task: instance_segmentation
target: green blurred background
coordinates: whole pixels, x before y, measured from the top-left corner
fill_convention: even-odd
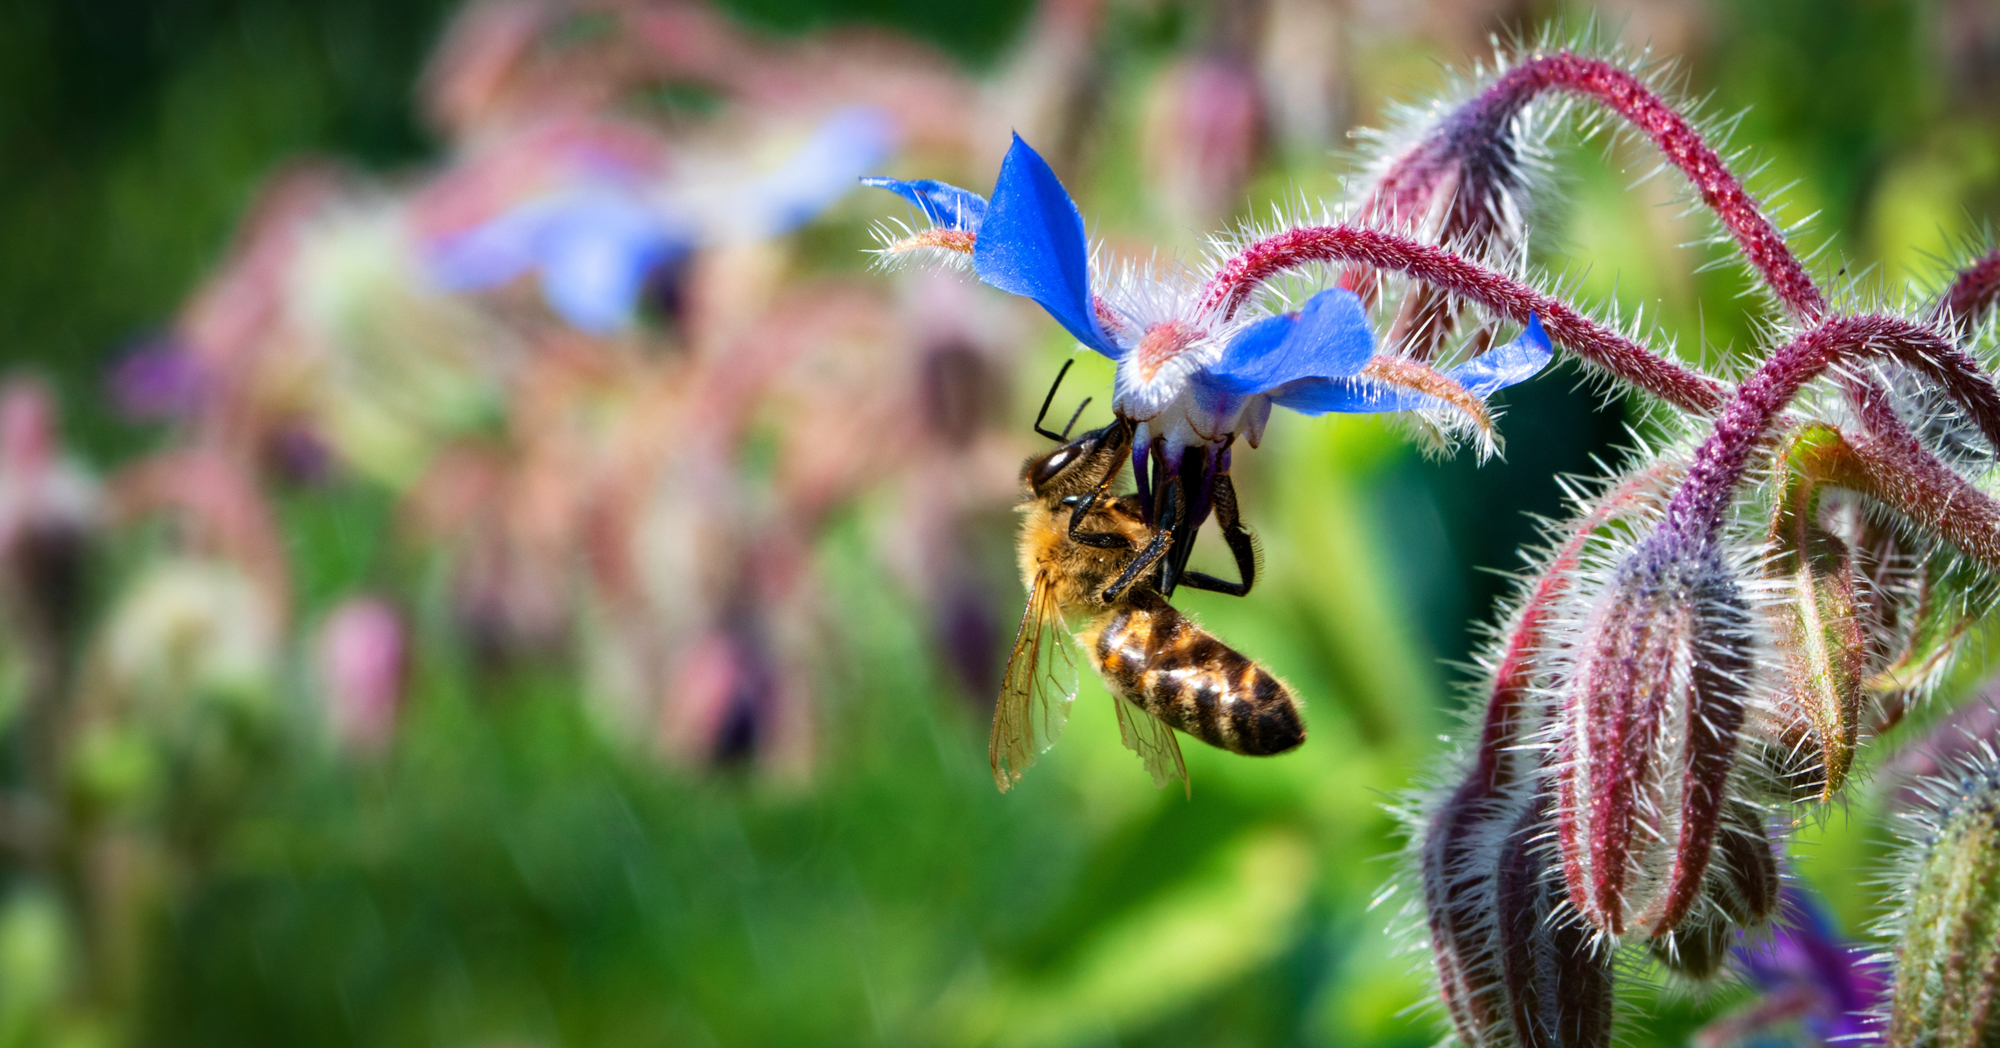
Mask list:
[[[909,606],[876,584],[860,526],[836,526],[819,552],[844,625],[821,714],[821,763],[806,786],[669,769],[604,742],[575,702],[573,677],[554,663],[479,674],[421,621],[412,710],[395,751],[379,763],[269,759],[200,847],[200,867],[161,873],[171,898],[122,1013],[25,1019],[79,964],[47,900],[13,888],[0,927],[0,1038],[9,1043],[244,1045],[1424,1045],[1440,1037],[1418,954],[1406,950],[1391,804],[1437,754],[1469,656],[1537,515],[1561,512],[1557,474],[1594,473],[1636,420],[1565,368],[1504,396],[1505,461],[1427,460],[1378,420],[1284,420],[1238,471],[1272,571],[1249,600],[1188,599],[1215,631],[1253,648],[1309,699],[1313,736],[1301,753],[1255,762],[1189,747],[1194,797],[1154,791],[1118,743],[1105,702],[1088,684],[1066,740],[1013,795],[995,795],[981,753],[985,714],[946,684]],[[426,160],[436,149],[412,114],[412,86],[451,6],[434,0],[13,0],[0,14],[0,361],[55,381],[74,442],[101,468],[151,445],[158,433],[117,421],[101,393],[107,359],[158,331],[220,252],[263,175],[301,152],[337,155],[385,173]],[[1688,89],[1720,117],[1747,110],[1734,135],[1808,232],[1873,297],[1927,280],[2000,201],[2000,21],[1977,3],[1660,0],[1595,11],[1603,33],[1679,58]],[[1558,150],[1560,200],[1540,226],[1538,260],[1573,279],[1582,300],[1646,309],[1689,355],[1731,361],[1754,337],[1734,268],[1696,269],[1717,256],[1665,177],[1629,189],[1655,162],[1641,149],[1602,138]],[[1344,126],[1380,124],[1386,102],[1425,98],[1497,33],[1589,19],[1589,9],[1535,3],[1350,0]],[[1099,57],[1105,102],[1081,197],[1115,231],[1190,243],[1136,201],[1138,84],[1195,34],[1205,9],[1162,2],[1116,5]],[[400,577],[387,500],[361,491],[287,494],[279,507],[306,616],[335,594]],[[738,0],[727,7],[779,35],[863,21],[927,38],[977,69],[998,61],[1029,16],[1024,2]],[[1834,815],[1800,864],[1857,933],[1869,902],[1851,867],[1872,849],[1867,811]],[[1644,1005],[1662,1018],[1627,1029],[1626,1044],[1673,1044],[1731,998],[1671,993]],[[1342,160],[1281,155],[1256,179],[1252,214],[1294,191],[1329,192]],[[1050,363],[1066,346],[1043,327]]]

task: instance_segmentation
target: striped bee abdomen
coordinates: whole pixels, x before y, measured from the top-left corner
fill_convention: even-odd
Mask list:
[[[1214,746],[1244,755],[1271,755],[1287,751],[1304,742],[1305,731],[1299,709],[1288,689],[1262,667],[1194,624],[1155,594],[1138,594],[1106,612],[1085,637],[1092,660],[1112,690],[1169,725]]]

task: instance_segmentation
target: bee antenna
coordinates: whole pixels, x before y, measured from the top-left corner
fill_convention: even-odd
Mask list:
[[[1094,398],[1086,397],[1079,405],[1066,425],[1061,437],[1062,441],[1067,442],[1070,433],[1083,411]]]
[[[1067,429],[1061,435],[1043,427],[1043,422],[1063,379],[1074,362],[1073,358],[1064,362],[1046,396],[1034,424],[1034,430],[1037,434],[1060,443],[1067,443]]]

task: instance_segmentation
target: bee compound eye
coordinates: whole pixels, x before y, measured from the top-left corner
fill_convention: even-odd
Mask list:
[[[1077,449],[1073,444],[1057,450],[1036,464],[1032,470],[1029,479],[1031,484],[1038,489],[1048,484],[1074,461],[1077,455]]]

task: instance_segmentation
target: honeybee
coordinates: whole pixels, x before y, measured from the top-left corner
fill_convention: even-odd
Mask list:
[[[1106,496],[1131,446],[1131,424],[1121,421],[1072,439],[1042,430],[1040,417],[1036,429],[1065,443],[1024,463],[1021,478],[1027,492],[1018,550],[1020,567],[1029,595],[996,708],[988,752],[997,787],[1005,793],[1061,732],[1077,689],[1076,640],[1113,695],[1123,743],[1139,755],[1158,786],[1187,775],[1174,728],[1214,746],[1246,755],[1271,755],[1294,749],[1306,738],[1300,708],[1287,687],[1270,673],[1181,614],[1158,593],[1159,570],[1172,543],[1161,543],[1137,495]],[[1214,496],[1214,512],[1227,533],[1248,537],[1238,521],[1235,494],[1225,475]],[[1073,641],[1069,626],[1072,619],[1086,619]]]

